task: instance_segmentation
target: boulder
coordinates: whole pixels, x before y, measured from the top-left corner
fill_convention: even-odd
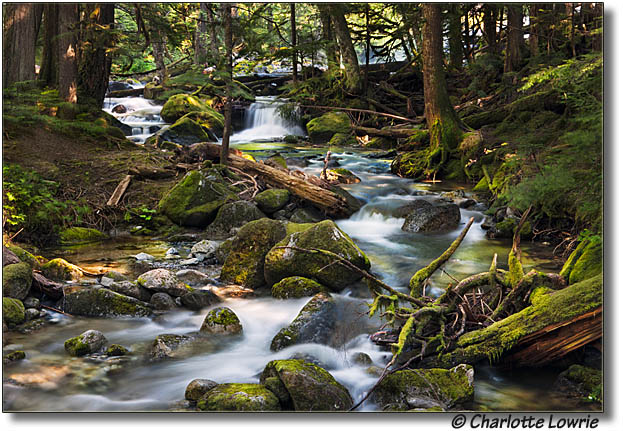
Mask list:
[[[222,129],[224,124],[224,119],[223,115],[219,113],[205,102],[199,98],[195,96],[187,94],[177,94],[170,97],[164,105],[161,111],[160,115],[163,120],[169,123],[173,123],[189,113],[200,112],[211,116],[212,126]]]
[[[285,189],[269,189],[264,191],[257,194],[254,199],[260,209],[267,214],[272,214],[284,207],[288,202],[290,198],[290,192]]]
[[[322,221],[324,218],[322,214],[316,210],[307,208],[299,208],[294,211],[290,217],[290,221],[294,223],[316,223]]]
[[[175,275],[180,281],[192,287],[205,286],[209,284],[214,283],[214,280],[207,275],[197,270],[191,269],[184,269],[176,272]]]
[[[24,322],[26,318],[25,313],[25,308],[21,300],[15,298],[3,297],[2,300],[2,313],[3,321],[11,326],[18,325]]]
[[[135,282],[127,281],[116,281],[104,287],[110,290],[117,293],[137,299],[144,302],[149,302],[153,293],[139,285]]]
[[[161,334],[155,338],[148,353],[149,360],[154,362],[163,360],[183,358],[189,356],[192,352],[197,342],[197,341],[194,337],[185,335],[167,334]]]
[[[60,232],[60,243],[64,245],[74,245],[83,244],[101,241],[107,239],[108,236],[96,229],[80,227],[70,227]]]
[[[125,356],[130,354],[130,351],[126,348],[118,344],[111,344],[106,350],[106,355],[110,357],[117,356]]]
[[[139,285],[153,292],[163,292],[175,297],[179,297],[189,293],[190,289],[176,277],[174,273],[164,268],[157,268],[142,274],[138,277],[137,282]]]
[[[203,171],[189,171],[182,180],[166,193],[159,203],[159,210],[175,223],[183,226],[200,227],[205,227],[213,221],[220,207],[229,201],[238,200],[238,196],[226,184],[220,172],[215,168]]]
[[[471,365],[461,364],[451,369],[442,369],[436,368],[399,371],[388,375],[380,384],[372,395],[372,401],[379,405],[383,410],[403,411],[408,410],[437,408],[444,411],[454,408],[459,408],[463,404],[473,400],[474,393],[473,378],[474,371]]]
[[[67,353],[72,356],[84,356],[88,354],[99,352],[107,342],[107,340],[101,331],[94,330],[89,330],[76,337],[66,340],[64,344],[64,347]]]
[[[506,238],[513,238],[515,230],[519,223],[519,218],[512,216],[504,218],[500,221],[496,222],[493,226],[488,229],[486,233],[487,238],[493,239]],[[532,234],[532,227],[529,221],[526,221],[523,226],[520,233],[521,238],[529,238]]]
[[[357,145],[357,139],[353,134],[349,133],[335,133],[331,138],[329,142],[329,147],[351,147]]]
[[[220,298],[210,290],[194,290],[180,297],[181,302],[183,306],[191,310],[198,311],[204,308],[219,302],[222,302]]]
[[[163,292],[159,292],[152,295],[150,301],[150,305],[152,305],[155,310],[164,311],[172,310],[177,307],[175,300],[171,296]]]
[[[330,340],[333,334],[337,319],[337,308],[334,300],[329,294],[323,293],[318,293],[307,303],[292,322],[286,327],[281,329],[273,339],[270,346],[271,351],[278,351],[295,344],[308,343],[327,344]]]
[[[21,262],[4,266],[2,272],[2,293],[4,297],[9,297],[24,300],[29,294],[32,282],[32,268],[27,262]]]
[[[277,396],[263,385],[259,384],[251,384],[232,383],[228,384],[220,384],[203,395],[197,403],[197,409],[204,411],[280,411],[280,405]]]
[[[352,407],[353,401],[347,389],[335,380],[331,374],[322,368],[311,363],[296,359],[271,361],[267,364],[260,377],[260,383],[275,393],[283,410],[306,411],[347,411]]]
[[[39,269],[40,265],[39,261],[37,259],[33,254],[22,248],[13,244],[3,245],[3,267],[11,263],[19,263],[19,261],[24,262],[28,264],[34,269]],[[15,262],[13,258],[5,259],[5,250],[7,250],[13,254],[18,260]]]
[[[411,213],[419,210],[423,208],[428,208],[433,206],[432,203],[427,200],[423,199],[417,199],[406,204],[401,206],[392,211],[391,216],[398,218],[405,218]]]
[[[272,296],[279,299],[298,298],[309,296],[313,296],[320,292],[328,292],[327,288],[313,280],[304,277],[296,276],[288,277],[273,285],[271,292]]]
[[[190,252],[190,256],[203,260],[206,258],[210,258],[214,256],[216,249],[218,245],[216,242],[208,240],[202,240],[192,246]]]
[[[256,205],[248,201],[241,200],[235,202],[227,203],[218,210],[215,220],[209,225],[206,232],[209,238],[224,239],[233,235],[237,229],[245,225],[246,223],[266,217],[264,213],[258,209]]]
[[[336,264],[330,265],[336,259],[321,253],[312,253],[296,250],[288,247],[294,246],[303,249],[318,249],[330,251],[347,260],[355,266],[363,270],[368,270],[370,266],[370,261],[354,242],[330,219],[316,224],[306,230],[290,234],[274,246],[266,255],[264,267],[264,273],[267,284],[272,285],[289,276],[300,276],[314,279],[334,291],[339,291],[362,278],[360,273],[342,265]]]
[[[437,206],[425,206],[415,210],[408,214],[401,229],[408,232],[429,232],[449,230],[456,228],[460,221],[460,210],[457,204],[446,204]]]
[[[233,238],[229,238],[229,239],[224,240],[218,247],[215,253],[215,257],[217,261],[221,265],[225,263],[226,259],[229,254],[230,253],[233,242]]]
[[[346,113],[337,111],[329,112],[308,122],[306,126],[308,134],[313,144],[325,144],[330,141],[334,134],[339,133],[347,134],[351,132],[350,118]]]
[[[210,310],[206,316],[200,329],[200,333],[207,334],[216,334],[233,335],[241,333],[243,328],[237,315],[230,309],[226,307],[220,307]]]
[[[185,392],[185,399],[190,400],[188,401],[196,402],[206,393],[217,386],[219,384],[211,380],[205,379],[193,379],[187,386]]]
[[[216,138],[211,134],[198,123],[192,119],[186,116],[173,123],[172,125],[157,132],[155,136],[157,136],[156,147],[159,143],[166,142],[170,142],[181,145],[186,146],[201,142],[213,142]]]
[[[92,286],[65,286],[63,289],[64,298],[59,301],[59,305],[66,312],[75,315],[95,317],[130,316],[130,317],[147,316],[151,314],[151,310],[148,304],[131,297],[117,293],[105,288]]]
[[[56,281],[78,281],[83,275],[82,270],[77,266],[72,264],[61,258],[58,258],[51,260],[42,266],[41,271],[46,278]]]

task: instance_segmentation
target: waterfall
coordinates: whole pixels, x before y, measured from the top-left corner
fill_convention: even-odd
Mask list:
[[[247,141],[272,140],[282,138],[287,135],[306,135],[301,127],[282,117],[279,112],[279,108],[284,102],[273,97],[257,97],[255,102],[251,105],[245,113],[244,126],[244,130],[234,134],[231,141]]]

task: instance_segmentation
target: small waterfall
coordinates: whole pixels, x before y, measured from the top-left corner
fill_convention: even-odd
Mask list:
[[[279,108],[284,102],[278,99],[271,97],[258,97],[254,103],[249,107],[245,114],[244,125],[244,130],[232,136],[232,141],[247,141],[270,140],[278,139],[288,135],[306,135],[301,127],[282,117],[279,112]]]

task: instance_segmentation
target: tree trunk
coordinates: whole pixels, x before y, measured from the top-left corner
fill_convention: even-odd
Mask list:
[[[540,9],[539,4],[530,4],[530,32],[528,40],[531,56],[537,56],[539,53],[539,39],[540,27],[538,23],[541,18],[539,10]]]
[[[200,5],[200,11],[195,32],[195,41],[194,64],[202,64],[206,61],[207,53],[207,40],[208,18],[208,11],[209,7],[207,3],[203,2]]]
[[[523,43],[523,22],[522,5],[507,5],[508,14],[507,37],[506,51],[504,69],[504,73],[515,71],[517,71],[520,66],[521,60],[521,47]]]
[[[449,6],[447,14],[449,34],[448,34],[450,54],[450,58],[449,65],[454,69],[459,70],[462,68],[463,56],[463,50],[461,34],[461,5],[457,4],[453,4]]]
[[[459,119],[450,102],[443,67],[443,56],[441,14],[439,4],[423,4],[422,8],[425,22],[423,32],[424,37],[422,51],[425,108],[425,115],[430,133],[431,156],[429,160],[428,173],[433,174],[445,163],[451,150],[457,147],[461,132]]]
[[[155,63],[158,70],[158,75],[162,84],[166,81],[168,74],[166,65],[165,60],[165,56],[166,42],[165,37],[160,30],[155,30],[152,36],[152,49]]]
[[[487,45],[486,51],[491,54],[496,54],[498,45],[497,44],[497,31],[496,26],[497,6],[493,4],[487,4],[483,6],[483,21],[484,33],[485,41]]]
[[[214,12],[211,6],[207,9],[208,13],[208,17],[210,28],[210,50],[212,57],[212,63],[215,65],[219,57],[218,41],[217,32],[216,28],[217,24],[215,20],[215,16]]]
[[[44,6],[44,29],[43,44],[42,59],[39,76],[40,80],[49,86],[54,87],[58,84],[58,42],[57,38],[59,33],[58,26],[58,4],[54,3],[49,3]]]
[[[4,27],[3,56],[3,87],[7,87],[15,82],[35,79],[35,45],[37,36],[36,32],[37,26],[36,8],[34,3],[16,3],[4,5],[4,16],[5,14]]]
[[[368,2],[365,5],[365,25],[366,39],[365,58],[365,62],[364,87],[363,94],[367,96],[368,95],[369,75],[370,58],[371,44],[370,25],[369,21],[370,9]],[[404,47],[404,40],[403,45]]]
[[[342,4],[333,3],[328,5],[337,37],[345,73],[346,85],[346,90],[351,93],[358,94],[362,91],[362,83],[357,56],[353,45],[348,25],[346,21]]]
[[[297,48],[297,42],[296,19],[296,3],[290,3],[290,20],[291,34],[292,56],[292,71],[293,81],[296,83],[298,80],[298,68],[297,55],[298,57]]]
[[[331,16],[325,8],[319,8],[321,15],[323,38],[325,42],[325,52],[327,59],[328,71],[334,71],[339,69],[339,52],[337,49],[337,43],[331,21]]]
[[[59,96],[64,100],[71,103],[77,103],[78,68],[77,51],[75,32],[79,18],[78,13],[78,4],[74,4],[58,3],[58,28],[59,32],[58,41],[58,68]]]
[[[81,104],[87,104],[98,107],[102,106],[108,86],[112,57],[106,53],[114,46],[112,30],[114,25],[114,3],[100,3],[92,4],[88,3],[86,7],[86,21],[81,42],[82,48],[80,52],[78,88],[79,92],[78,98]]]
[[[229,147],[230,137],[232,130],[232,103],[231,99],[232,91],[232,50],[233,46],[232,23],[232,11],[231,4],[223,4],[224,33],[226,53],[225,63],[226,71],[226,100],[224,110],[224,129],[221,147],[220,164],[228,165]]]

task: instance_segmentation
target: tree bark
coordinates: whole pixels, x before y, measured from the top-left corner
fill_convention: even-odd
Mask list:
[[[37,11],[34,3],[16,3],[4,5],[5,10],[3,52],[3,87],[6,87],[16,82],[35,79],[35,45],[37,36],[36,32],[37,28]]]
[[[456,70],[462,69],[463,55],[463,50],[461,34],[461,4],[451,4],[447,12],[449,33],[448,37],[449,41],[450,57],[449,65]]]
[[[504,69],[504,73],[515,71],[517,71],[520,66],[521,60],[521,47],[523,43],[523,22],[522,5],[509,5],[507,7],[508,14],[507,37],[506,51]]]
[[[58,26],[58,4],[53,3],[49,3],[44,6],[44,30],[43,41],[42,62],[38,79],[50,86],[55,87],[58,83],[58,42],[57,38],[59,33]]]
[[[160,30],[155,30],[152,36],[152,49],[155,63],[157,67],[158,71],[158,75],[161,83],[164,83],[167,79],[168,74],[165,59],[166,42],[165,37]]]
[[[337,43],[331,21],[331,16],[325,8],[319,7],[321,17],[323,34],[323,38],[325,42],[325,52],[327,59],[328,71],[334,71],[339,69],[339,52],[337,49]]]
[[[59,96],[68,103],[77,103],[78,70],[77,49],[75,33],[78,21],[78,4],[72,4],[60,3],[58,6],[58,16],[59,26],[58,46],[59,50],[58,57],[58,66]]]
[[[297,59],[298,55],[297,48],[297,42],[296,19],[296,3],[290,3],[290,20],[291,34],[292,56],[292,71],[293,81],[296,83],[298,80],[298,63]]]
[[[226,100],[224,110],[224,129],[221,147],[220,163],[224,165],[228,165],[229,147],[230,137],[232,130],[232,99],[232,61],[233,38],[232,31],[232,11],[231,4],[223,4],[224,35],[226,51],[225,65],[226,69]]]
[[[209,5],[203,1],[200,5],[200,9],[199,18],[195,32],[195,41],[194,64],[203,64],[206,60],[208,50],[207,45],[208,14]]]
[[[486,51],[491,54],[496,54],[498,49],[497,40],[496,18],[497,14],[497,6],[493,4],[487,4],[483,6],[483,19],[484,35],[487,46]]]
[[[540,9],[539,4],[530,4],[530,32],[528,40],[531,56],[537,56],[539,53],[539,35],[540,29],[538,23],[541,18],[540,16],[539,9]]]
[[[450,151],[458,145],[461,124],[450,102],[443,67],[443,56],[441,14],[439,4],[423,4],[422,8],[425,21],[423,35],[424,35],[422,52],[425,110],[425,115],[430,134],[431,155],[434,151],[440,155],[433,163],[429,161],[429,173],[435,173],[446,161]]]
[[[348,25],[346,21],[342,4],[334,3],[326,6],[330,12],[333,24],[337,37],[345,73],[346,85],[346,90],[351,93],[358,94],[362,91],[362,83],[357,56],[353,45]]]

